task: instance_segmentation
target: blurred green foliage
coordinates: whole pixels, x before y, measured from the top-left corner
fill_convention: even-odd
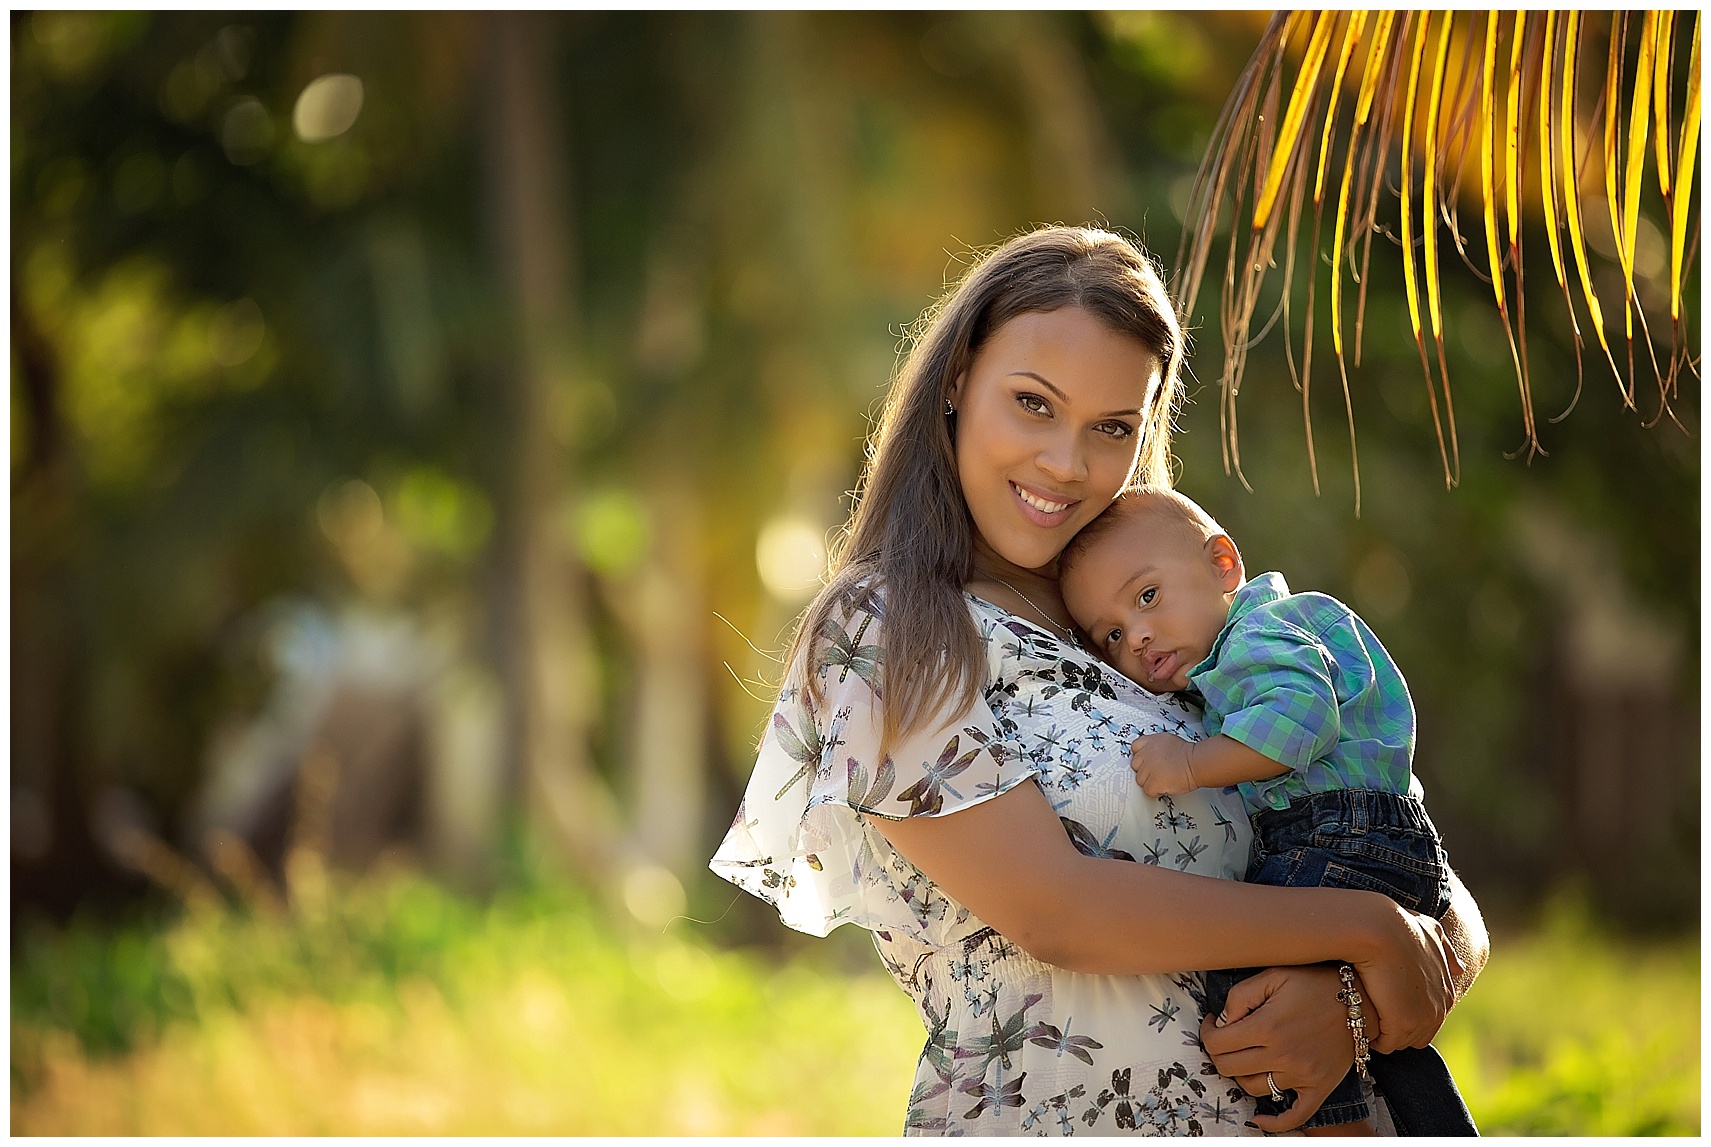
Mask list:
[[[494,19],[478,13],[13,13],[13,898],[58,912],[141,889],[90,837],[102,795],[122,789],[152,832],[194,853],[194,807],[221,737],[261,714],[280,684],[264,635],[280,601],[387,610],[437,634],[522,704],[506,644],[538,622],[515,589],[527,553],[550,552],[560,598],[578,597],[594,665],[574,706],[591,724],[576,731],[629,837],[679,842],[673,866],[696,904],[715,898],[700,867],[735,807],[797,600],[758,577],[757,541],[822,536],[841,520],[903,332],[976,249],[1040,221],[1106,221],[1172,259],[1195,163],[1264,19],[1259,13],[563,13],[531,24],[549,80],[528,107],[561,171],[530,242],[563,252],[556,335],[530,344],[503,192],[528,166],[503,153]],[[1605,366],[1574,348],[1550,275],[1534,275],[1527,303],[1532,371],[1541,414],[1579,407],[1543,433],[1548,456],[1521,463],[1519,401],[1483,283],[1446,254],[1444,297],[1463,466],[1460,487],[1446,492],[1389,240],[1375,245],[1361,364],[1351,379],[1365,508],[1355,520],[1340,385],[1326,366],[1329,316],[1321,305],[1311,405],[1322,494],[1314,495],[1301,412],[1277,334],[1254,351],[1238,406],[1247,493],[1219,457],[1215,305],[1187,318],[1198,348],[1177,442],[1184,488],[1230,527],[1252,570],[1274,569],[1361,609],[1405,669],[1419,713],[1418,769],[1456,866],[1490,909],[1521,915],[1562,879],[1585,878],[1601,913],[1656,929],[1698,919],[1698,389],[1688,379],[1670,420],[1623,409]],[[681,818],[648,833],[646,712],[690,712]],[[515,742],[481,763],[513,809],[532,800]],[[789,944],[763,904],[743,903],[721,937]],[[538,431],[553,479],[524,498],[524,430]],[[1685,337],[1697,340],[1698,268],[1687,282]],[[685,615],[647,630],[662,593]]]
[[[335,885],[319,910],[285,917],[221,905],[126,929],[91,923],[27,929],[12,963],[12,1130],[24,1134],[707,1134],[895,1134],[923,1034],[908,999],[880,974],[840,968],[823,946],[791,960],[709,946],[694,923],[678,920],[663,933],[635,930],[557,882],[518,880],[491,902],[479,905],[412,876]],[[1498,937],[1490,965],[1437,1040],[1486,1134],[1698,1134],[1699,950],[1695,942],[1638,943],[1612,938],[1566,900],[1535,934]]]
[[[113,931],[101,924],[31,931],[13,965],[12,1126],[19,1133],[198,1134],[888,1134],[902,1115],[921,1034],[909,1001],[880,975],[855,977],[813,958],[779,966],[758,955],[712,949],[679,922],[666,935],[626,932],[562,884],[515,886],[484,906],[460,899],[416,877],[336,887],[318,912],[284,919],[217,906],[172,923]]]
[[[1693,1135],[1700,1134],[1700,948],[1696,942],[1637,943],[1612,936],[1592,922],[1584,895],[1568,891],[1554,898],[1535,932],[1495,938],[1492,960],[1465,1001],[1455,1009],[1437,1041],[1482,1129],[1489,1134],[1580,1136]]]

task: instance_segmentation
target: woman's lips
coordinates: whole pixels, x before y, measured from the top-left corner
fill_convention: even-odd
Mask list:
[[[1013,481],[1010,484],[1017,503],[1025,517],[1039,526],[1051,528],[1062,524],[1079,503],[1079,500],[1067,500],[1033,488],[1025,487]]]

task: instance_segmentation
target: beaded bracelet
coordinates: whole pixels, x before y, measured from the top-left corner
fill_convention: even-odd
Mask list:
[[[1356,986],[1353,969],[1347,965],[1341,965],[1337,972],[1344,987],[1336,993],[1338,1000],[1347,1006],[1347,1023],[1353,1038],[1355,1050],[1354,1065],[1363,1079],[1371,1081],[1368,1065],[1370,1058],[1370,1044],[1365,1031],[1365,1023],[1361,1008],[1363,998]]]

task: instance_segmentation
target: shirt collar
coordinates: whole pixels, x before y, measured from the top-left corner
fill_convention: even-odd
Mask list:
[[[1226,620],[1207,657],[1191,672],[1197,673],[1213,665],[1221,654],[1224,642],[1236,623],[1259,606],[1286,598],[1290,592],[1283,575],[1276,572],[1267,572],[1247,580],[1237,591],[1231,604]]]

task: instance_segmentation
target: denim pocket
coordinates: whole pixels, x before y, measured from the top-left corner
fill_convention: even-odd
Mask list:
[[[1316,831],[1310,839],[1311,846],[1347,858],[1353,862],[1368,861],[1428,880],[1440,879],[1446,865],[1442,852],[1436,841],[1426,834],[1393,828],[1372,829],[1358,835],[1338,835]]]
[[[1333,861],[1326,862],[1322,878],[1322,887],[1345,888],[1376,892],[1386,896],[1404,907],[1417,912],[1425,911],[1433,905],[1424,904],[1418,892],[1405,889],[1390,881],[1362,870]]]

